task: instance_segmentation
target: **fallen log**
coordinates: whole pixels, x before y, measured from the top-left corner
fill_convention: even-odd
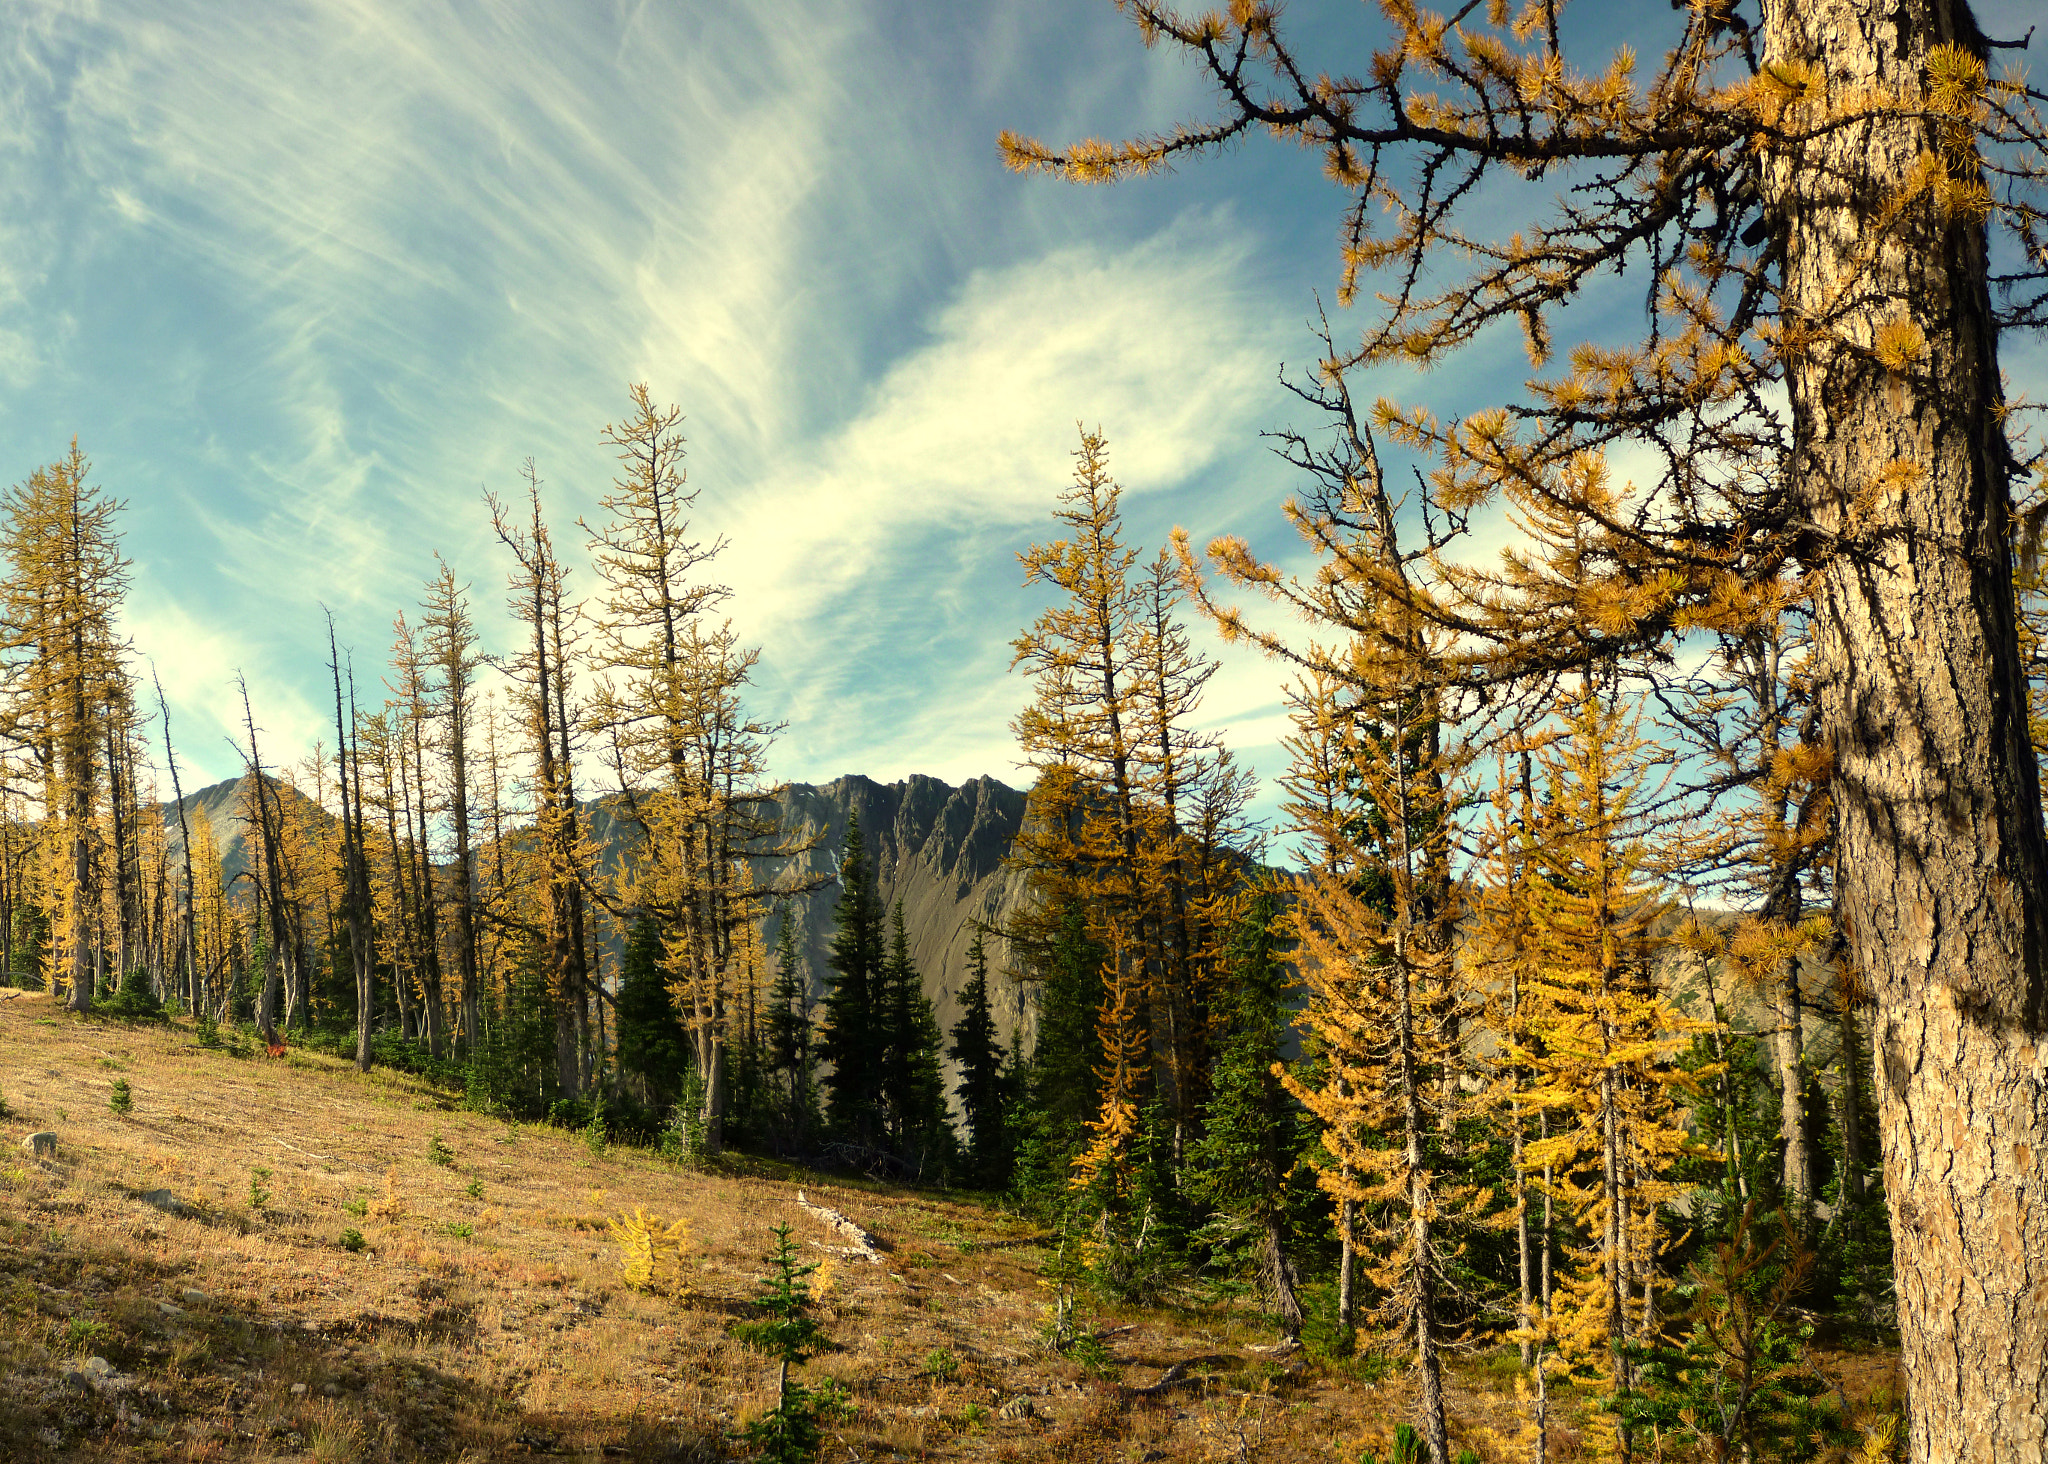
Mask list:
[[[861,1259],[879,1265],[884,1263],[878,1239],[841,1212],[810,1202],[800,1189],[795,1200],[799,1206],[828,1226],[850,1244],[838,1250],[840,1254]]]
[[[1173,1363],[1154,1383],[1142,1387],[1120,1384],[1119,1389],[1122,1393],[1132,1396],[1148,1396],[1164,1392],[1176,1386],[1202,1381],[1199,1377],[1189,1375],[1188,1371],[1193,1359]]]

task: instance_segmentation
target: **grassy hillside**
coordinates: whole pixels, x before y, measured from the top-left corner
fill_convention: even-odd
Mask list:
[[[1098,1313],[1094,1365],[1048,1353],[1037,1341],[1046,1303],[1038,1230],[966,1199],[825,1182],[802,1174],[684,1172],[640,1150],[594,1150],[580,1135],[466,1114],[415,1080],[293,1052],[279,1058],[198,1048],[190,1030],[70,1018],[42,996],[10,992],[0,1003],[0,1079],[10,1140],[0,1170],[0,1458],[142,1460],[683,1459],[746,1458],[733,1430],[773,1402],[773,1366],[727,1333],[751,1312],[773,1223],[789,1222],[814,1260],[835,1237],[794,1201],[799,1187],[874,1231],[888,1249],[885,1266],[834,1260],[822,1316],[833,1347],[804,1371],[843,1383],[851,1405],[830,1423],[823,1459],[1354,1460],[1368,1443],[1382,1449],[1409,1402],[1399,1374],[1272,1351],[1273,1334],[1252,1311],[1225,1305]],[[690,1225],[681,1268],[651,1294],[624,1285],[605,1220],[637,1207]],[[1461,1439],[1493,1461],[1489,1432],[1513,1431],[1512,1367],[1480,1354],[1460,1365],[1452,1403]],[[1857,1387],[1883,1384],[1889,1358],[1852,1359]],[[14,1146],[39,1129],[59,1136],[56,1156],[39,1158]],[[117,1080],[133,1093],[126,1115],[109,1109]]]

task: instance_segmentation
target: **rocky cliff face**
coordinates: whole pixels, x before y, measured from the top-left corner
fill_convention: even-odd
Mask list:
[[[977,923],[1004,926],[1026,898],[1023,874],[1003,865],[1025,817],[1026,794],[985,776],[956,788],[922,774],[887,786],[854,774],[820,786],[792,784],[780,799],[783,825],[790,842],[817,842],[797,863],[803,873],[832,876],[829,883],[794,903],[795,943],[814,997],[823,993],[849,815],[857,812],[885,909],[901,901],[911,953],[944,1032],[960,1018],[959,994],[967,979],[967,952]],[[1009,942],[994,934],[987,938],[992,1006],[1006,1046],[1013,1031],[1035,1036],[1035,1015],[1027,990],[1005,975],[1010,965]],[[765,933],[771,946],[780,933],[773,922]]]

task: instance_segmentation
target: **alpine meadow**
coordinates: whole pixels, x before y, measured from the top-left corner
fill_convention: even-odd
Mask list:
[[[1400,0],[1052,0],[1052,4],[484,7],[32,0],[0,29],[0,442],[0,1119],[0,1458],[17,1461],[1127,1461],[1131,1464],[2048,1464],[2048,445],[2048,132],[2032,6],[2000,0],[1471,0],[1444,14]]]

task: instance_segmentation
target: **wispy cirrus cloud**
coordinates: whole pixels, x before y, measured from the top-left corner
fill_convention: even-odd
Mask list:
[[[1,32],[0,370],[24,387],[0,408],[5,478],[20,478],[77,429],[109,486],[128,498],[135,642],[159,664],[196,777],[232,773],[233,671],[247,671],[267,740],[303,747],[326,729],[324,606],[331,606],[365,683],[439,551],[472,583],[487,634],[503,645],[502,572],[480,491],[514,489],[521,458],[535,457],[566,548],[612,471],[597,434],[637,378],[687,410],[704,526],[734,540],[724,565],[743,630],[762,645],[761,710],[788,723],[776,765],[790,775],[1008,772],[1008,641],[1036,609],[1018,582],[1015,550],[1047,532],[1079,418],[1108,431],[1139,541],[1239,512],[1247,480],[1267,493],[1251,432],[1272,407],[1271,363],[1299,311],[1257,227],[1177,193],[1089,195],[1026,185],[999,172],[992,136],[1008,122],[1058,134],[1162,123],[1191,109],[1193,76],[1149,63],[1106,7],[917,12],[887,3],[413,6],[392,0],[23,0]]]

